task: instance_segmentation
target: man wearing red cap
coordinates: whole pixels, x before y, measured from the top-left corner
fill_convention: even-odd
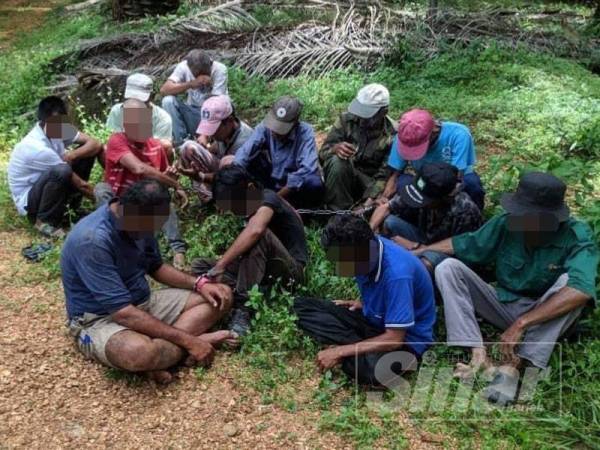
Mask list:
[[[396,171],[388,180],[384,193],[384,197],[389,198],[395,192],[411,182],[412,176],[401,173],[409,166],[418,171],[425,162],[445,162],[454,166],[461,172],[463,187],[480,209],[483,209],[485,192],[480,179],[473,169],[476,159],[474,142],[469,129],[465,126],[459,123],[444,121],[436,121],[428,110],[412,109],[401,116],[398,126],[398,139],[394,141],[387,164]]]

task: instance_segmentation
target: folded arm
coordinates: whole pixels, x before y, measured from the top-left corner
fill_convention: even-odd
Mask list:
[[[102,144],[97,140],[91,137],[84,133],[79,132],[75,143],[81,145],[76,149],[71,151],[65,154],[64,158],[65,162],[71,163],[79,159],[86,158],[94,157],[100,152],[102,148]]]

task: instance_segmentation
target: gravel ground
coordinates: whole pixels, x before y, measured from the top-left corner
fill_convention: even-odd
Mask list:
[[[305,408],[294,414],[272,405],[261,405],[259,394],[243,388],[238,360],[223,354],[218,357],[208,375],[198,381],[191,369],[182,369],[174,383],[166,387],[159,387],[148,381],[136,383],[111,379],[102,367],[85,359],[78,353],[65,333],[62,290],[60,283],[40,276],[20,255],[20,250],[30,239],[25,233],[0,233],[0,367],[0,448],[52,449],[57,448],[208,448],[349,448],[353,445],[338,434],[318,430],[319,411]],[[425,448],[439,445],[441,440],[413,431],[405,418],[400,418],[410,442],[410,448]],[[314,388],[319,380],[316,376],[307,381],[311,386],[299,387],[298,393]]]

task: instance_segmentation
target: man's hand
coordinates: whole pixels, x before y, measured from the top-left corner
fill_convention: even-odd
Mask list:
[[[186,193],[185,192],[182,188],[180,188],[176,190],[176,194],[179,198],[181,202],[180,207],[181,209],[185,209],[189,203],[189,200]]]
[[[196,364],[204,367],[208,367],[213,362],[214,356],[215,351],[213,346],[207,342],[197,337],[195,335],[188,345],[186,345],[186,349],[189,353],[191,357],[195,360]]]
[[[334,303],[339,306],[346,307],[351,311],[356,311],[354,310],[362,309],[362,302],[354,300],[334,300]]]
[[[507,361],[514,361],[519,359],[517,355],[513,352],[516,345],[520,342],[525,329],[521,324],[518,318],[509,328],[505,330],[500,339],[501,348],[500,349]]]
[[[376,206],[380,206],[385,204],[389,202],[389,198],[385,196],[383,194],[378,197],[374,200]]]
[[[198,293],[210,303],[214,307],[220,310],[224,310],[227,306],[231,304],[233,298],[233,294],[231,288],[224,284],[220,283],[206,283],[201,288]]]
[[[193,89],[204,88],[208,88],[212,87],[212,80],[210,76],[208,75],[199,75],[194,79],[188,82],[189,88]]]
[[[409,240],[400,236],[395,236],[391,237],[392,241],[410,251],[416,251],[419,247],[419,243]]]
[[[291,192],[291,189],[287,186],[285,186],[282,188],[277,192],[279,196],[283,198],[287,198]]]
[[[320,371],[323,372],[336,366],[341,363],[342,359],[338,354],[336,347],[333,347],[328,349],[320,351],[318,354],[316,359],[317,365]]]
[[[192,168],[188,168],[183,166],[181,162],[182,161],[178,161],[176,165],[176,168],[179,174],[189,177],[194,177],[196,173],[196,171]]]
[[[177,166],[168,166],[164,173],[168,176],[175,180],[177,180],[179,177],[179,172]]]
[[[74,160],[74,156],[73,158],[72,152],[65,152],[63,155],[63,161],[68,164],[71,165]]]
[[[344,160],[349,158],[353,156],[356,152],[356,150],[352,144],[345,142],[341,142],[333,145],[332,151],[339,157]]]
[[[204,135],[199,135],[196,140],[196,142],[197,142],[205,148],[210,150],[211,144],[210,139],[208,136]]]

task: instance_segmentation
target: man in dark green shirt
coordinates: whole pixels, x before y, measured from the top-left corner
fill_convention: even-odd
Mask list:
[[[349,208],[357,202],[376,198],[383,190],[385,183],[391,172],[387,165],[387,159],[395,132],[394,124],[387,115],[389,103],[389,91],[381,84],[370,84],[363,87],[350,105],[347,112],[341,114],[330,131],[320,151],[320,158],[324,171],[326,189],[325,204],[329,207],[336,210]]]
[[[590,299],[596,299],[596,278],[599,254],[590,229],[587,225],[571,217],[568,208],[564,202],[565,184],[553,175],[533,171],[523,176],[515,193],[503,195],[501,203],[507,213],[494,217],[477,231],[453,237],[419,250],[432,250],[441,251],[456,257],[444,261],[435,269],[435,279],[443,299],[448,345],[469,347],[473,351],[470,365],[458,364],[455,374],[459,377],[469,376],[478,369],[490,367],[476,315],[503,330],[500,345],[506,364],[500,367],[487,392],[488,400],[500,403],[512,402],[516,395],[518,376],[517,368],[525,361],[542,369],[546,368],[556,342],[565,331],[575,322]],[[496,286],[488,285],[466,265],[495,265]]]

